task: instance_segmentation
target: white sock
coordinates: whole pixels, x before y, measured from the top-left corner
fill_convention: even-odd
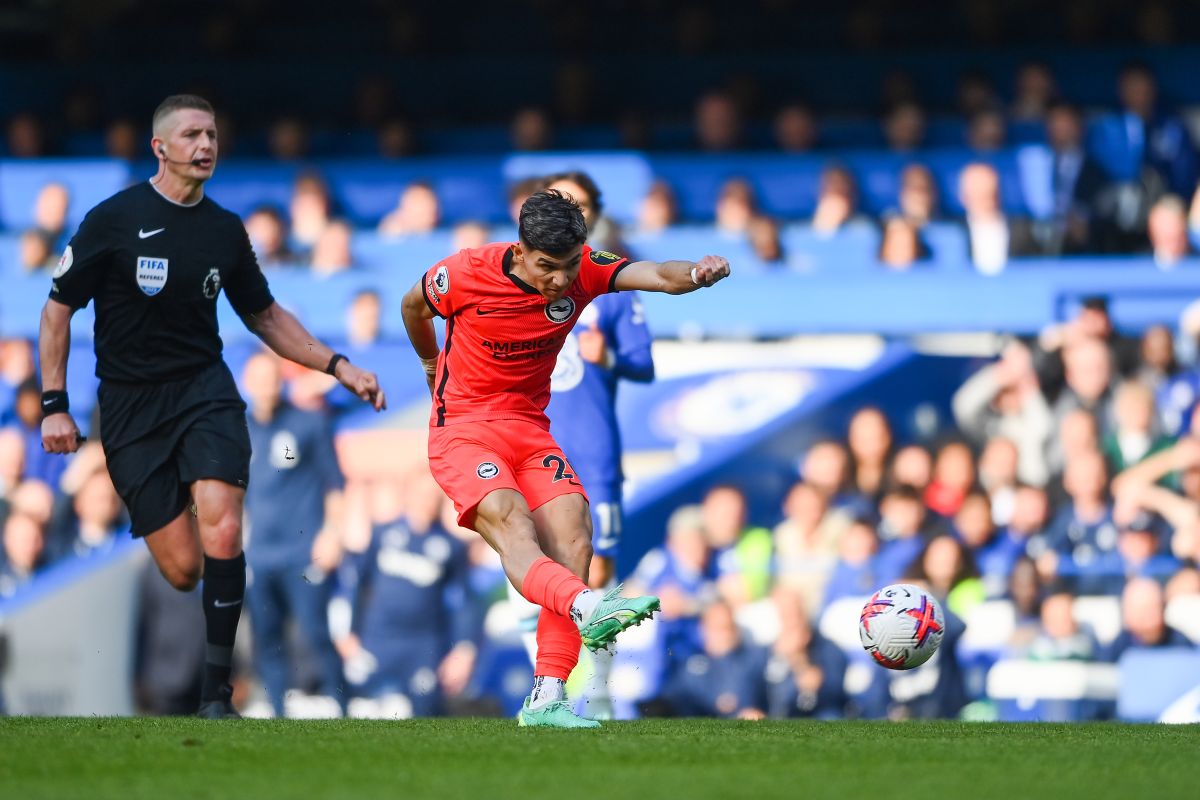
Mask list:
[[[584,696],[589,702],[597,700],[606,701],[611,699],[608,686],[609,677],[611,672],[615,654],[614,650],[610,648],[589,653],[591,659],[592,673],[584,689]]]
[[[535,676],[529,706],[531,710],[539,708],[550,703],[565,699],[565,681],[549,676]]]
[[[577,626],[582,627],[602,600],[602,595],[598,592],[589,589],[583,591],[576,597],[571,606],[570,613],[571,618]]]

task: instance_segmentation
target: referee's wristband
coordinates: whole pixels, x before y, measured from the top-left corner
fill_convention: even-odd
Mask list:
[[[339,361],[348,361],[348,357],[340,353],[335,353],[331,358],[330,362],[325,369],[325,373],[332,376],[335,375],[336,367]]]
[[[69,413],[69,402],[68,393],[64,390],[50,390],[42,392],[41,401],[41,406],[43,418],[58,413]]]

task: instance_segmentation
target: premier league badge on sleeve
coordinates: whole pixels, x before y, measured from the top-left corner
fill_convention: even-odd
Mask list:
[[[216,268],[211,268],[204,280],[203,285],[203,293],[206,299],[215,299],[220,291],[221,285],[220,271]]]
[[[167,259],[150,257],[137,257],[136,281],[139,288],[146,296],[155,296],[164,289],[168,276],[168,267],[169,263]]]

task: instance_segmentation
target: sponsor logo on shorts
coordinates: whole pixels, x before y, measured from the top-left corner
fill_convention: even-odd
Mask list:
[[[137,260],[136,281],[139,288],[146,296],[154,296],[161,292],[164,287],[168,277],[168,269],[169,263],[168,259],[138,256]]]
[[[73,264],[73,252],[72,247],[68,245],[60,258],[56,267],[52,274],[52,278],[56,279],[66,274]]]
[[[220,291],[221,285],[221,278],[218,268],[211,268],[204,280],[203,285],[203,290],[204,296],[208,299],[215,299]]]
[[[479,478],[487,480],[495,478],[499,473],[499,468],[494,462],[482,462],[477,468],[476,472]]]
[[[565,297],[560,300],[546,305],[545,312],[546,317],[552,322],[559,324],[566,322],[574,316],[576,305],[574,300],[570,297]]]

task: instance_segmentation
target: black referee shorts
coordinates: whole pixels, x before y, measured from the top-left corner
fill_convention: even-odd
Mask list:
[[[215,479],[244,489],[248,484],[251,449],[246,419],[246,408],[226,363],[219,361],[198,374],[185,379],[150,385],[132,385],[102,381],[98,393],[100,416],[100,436],[113,484],[130,512],[133,537],[142,537],[159,530],[173,520],[191,503],[190,484],[200,479]]]

